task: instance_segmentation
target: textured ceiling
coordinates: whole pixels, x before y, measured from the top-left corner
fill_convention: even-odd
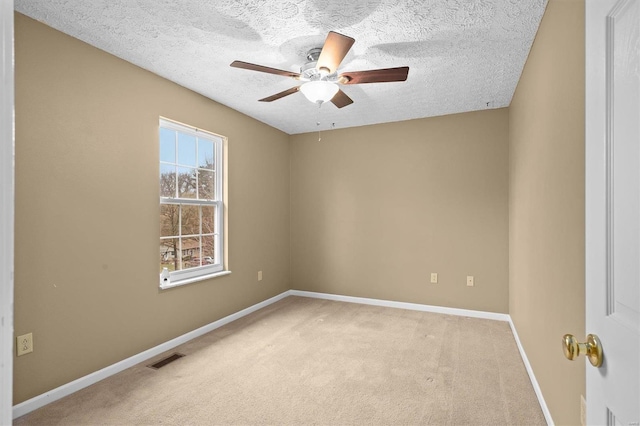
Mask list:
[[[290,134],[419,118],[508,106],[510,102],[548,0],[364,0],[360,1],[304,0],[15,0],[15,9],[50,26]],[[229,67],[232,60],[239,60],[299,72],[309,48],[321,47],[330,29],[356,39],[337,72],[409,66],[408,81],[341,86],[343,90],[355,102],[341,109],[328,102],[320,108],[297,93],[270,103],[256,101],[297,85],[297,81],[285,77]]]

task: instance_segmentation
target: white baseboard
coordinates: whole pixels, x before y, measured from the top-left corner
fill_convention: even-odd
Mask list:
[[[453,315],[504,321],[510,321],[510,316],[507,314],[479,311],[420,304],[357,297],[295,290],[289,290],[290,295],[353,303],[404,309]]]
[[[278,295],[223,318],[138,354],[28,400],[13,406],[13,419],[17,418],[98,382],[104,379],[174,348],[195,338],[203,335],[220,327],[285,298],[289,296],[297,296],[395,308],[495,320],[509,322],[521,356],[548,425],[553,426],[553,421],[541,391],[510,316],[506,314],[410,303],[330,294],[295,290],[288,290]]]
[[[529,362],[525,352],[518,335],[517,331],[513,322],[510,317],[509,322],[512,332],[517,344],[520,354],[533,387],[540,404],[542,410],[546,421],[549,426],[554,426],[554,423],[547,405],[544,399],[543,395],[532,368]]]
[[[204,326],[152,348],[78,379],[18,404],[13,407],[13,419],[17,418],[89,386],[131,367],[172,349],[195,338],[207,333],[289,296],[289,290],[278,295]]]

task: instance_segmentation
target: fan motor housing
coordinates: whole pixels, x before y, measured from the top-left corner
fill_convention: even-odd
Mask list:
[[[312,81],[321,79],[320,73],[316,67],[318,61],[311,61],[301,66],[300,72],[302,79]]]
[[[330,74],[328,69],[324,68],[317,68],[317,62],[323,48],[312,48],[307,53],[306,58],[309,61],[300,67],[301,80],[310,81],[324,80],[331,81],[337,81],[336,73]]]

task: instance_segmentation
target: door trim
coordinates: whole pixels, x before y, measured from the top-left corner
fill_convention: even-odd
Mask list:
[[[1,79],[0,87],[2,95],[0,101],[0,259],[0,424],[11,424],[11,410],[13,394],[13,298],[14,256],[14,99],[14,20],[13,0],[0,0],[0,16],[1,58],[2,66],[0,71]]]

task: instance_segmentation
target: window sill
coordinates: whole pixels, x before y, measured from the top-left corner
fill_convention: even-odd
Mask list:
[[[173,280],[168,284],[161,284],[159,289],[164,290],[169,289],[189,284],[201,281],[219,277],[231,274],[231,271],[219,271],[221,272],[216,272],[204,275],[178,280]]]

